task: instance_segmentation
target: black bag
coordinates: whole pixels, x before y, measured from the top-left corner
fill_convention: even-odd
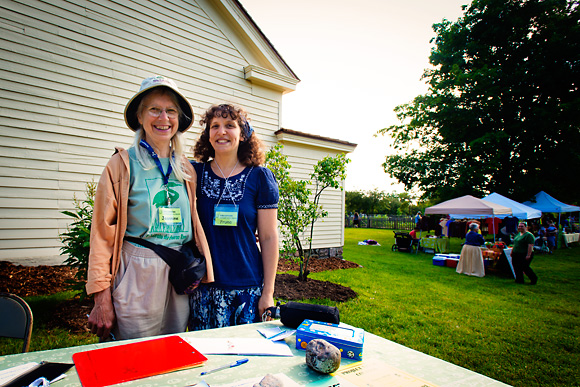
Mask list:
[[[169,280],[178,294],[191,294],[197,287],[206,273],[206,262],[205,258],[200,252],[195,243],[194,239],[183,245],[179,251],[168,247],[156,244],[140,238],[126,236],[125,240],[132,242],[151,249],[170,266],[169,276]]]
[[[313,304],[307,304],[295,302],[286,302],[288,303],[269,308],[272,318],[280,318],[280,320],[285,326],[296,329],[305,319],[307,319],[335,324],[340,324],[340,317],[338,308],[323,305]]]

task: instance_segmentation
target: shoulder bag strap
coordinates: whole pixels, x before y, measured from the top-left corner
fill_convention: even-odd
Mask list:
[[[125,240],[135,243],[148,248],[152,250],[160,257],[171,267],[178,265],[182,260],[182,253],[178,251],[165,246],[156,244],[143,239],[129,236],[125,236]]]

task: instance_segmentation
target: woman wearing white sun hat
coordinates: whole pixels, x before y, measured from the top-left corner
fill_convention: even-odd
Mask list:
[[[89,328],[103,340],[110,338],[126,339],[181,332],[185,331],[189,314],[188,294],[177,294],[168,279],[169,267],[153,250],[124,240],[125,237],[134,237],[175,249],[193,239],[201,252],[206,258],[207,272],[203,282],[213,282],[213,272],[208,245],[196,211],[196,174],[183,153],[182,133],[189,129],[193,121],[192,107],[173,81],[163,76],[154,76],[143,80],[140,89],[127,104],[124,115],[128,127],[135,132],[133,145],[128,149],[117,148],[100,178],[96,192],[91,230],[87,293],[94,294],[95,305],[89,316]]]

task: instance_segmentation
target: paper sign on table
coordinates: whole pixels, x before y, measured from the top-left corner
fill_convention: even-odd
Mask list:
[[[376,359],[373,359],[351,364],[340,368],[332,374],[340,383],[341,387],[353,385],[354,386],[379,387],[387,386],[394,387],[436,387],[436,385],[419,378],[389,365]]]
[[[240,381],[232,383],[224,384],[216,386],[215,387],[252,387],[259,383],[264,377],[256,377],[258,378],[253,378]],[[282,382],[284,387],[301,387],[301,385],[295,382],[288,376],[282,373],[272,375]],[[214,386],[212,383],[212,387]]]

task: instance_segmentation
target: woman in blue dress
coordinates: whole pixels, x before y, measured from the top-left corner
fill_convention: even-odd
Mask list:
[[[466,234],[466,239],[461,251],[461,255],[456,270],[457,273],[461,273],[472,276],[484,277],[485,273],[483,257],[480,247],[486,243],[483,237],[479,232],[479,225],[476,223],[472,223],[468,226],[470,231]]]
[[[277,211],[279,195],[277,182],[269,169],[260,166],[265,159],[261,141],[257,137],[248,121],[247,113],[241,108],[228,104],[209,107],[200,122],[204,129],[193,150],[197,161],[193,162],[197,175],[197,206],[201,222],[207,237],[213,261],[215,282],[201,286],[190,298],[191,312],[189,326],[191,330],[198,330],[258,322],[268,307],[274,306],[274,286],[279,254],[277,222]]]

